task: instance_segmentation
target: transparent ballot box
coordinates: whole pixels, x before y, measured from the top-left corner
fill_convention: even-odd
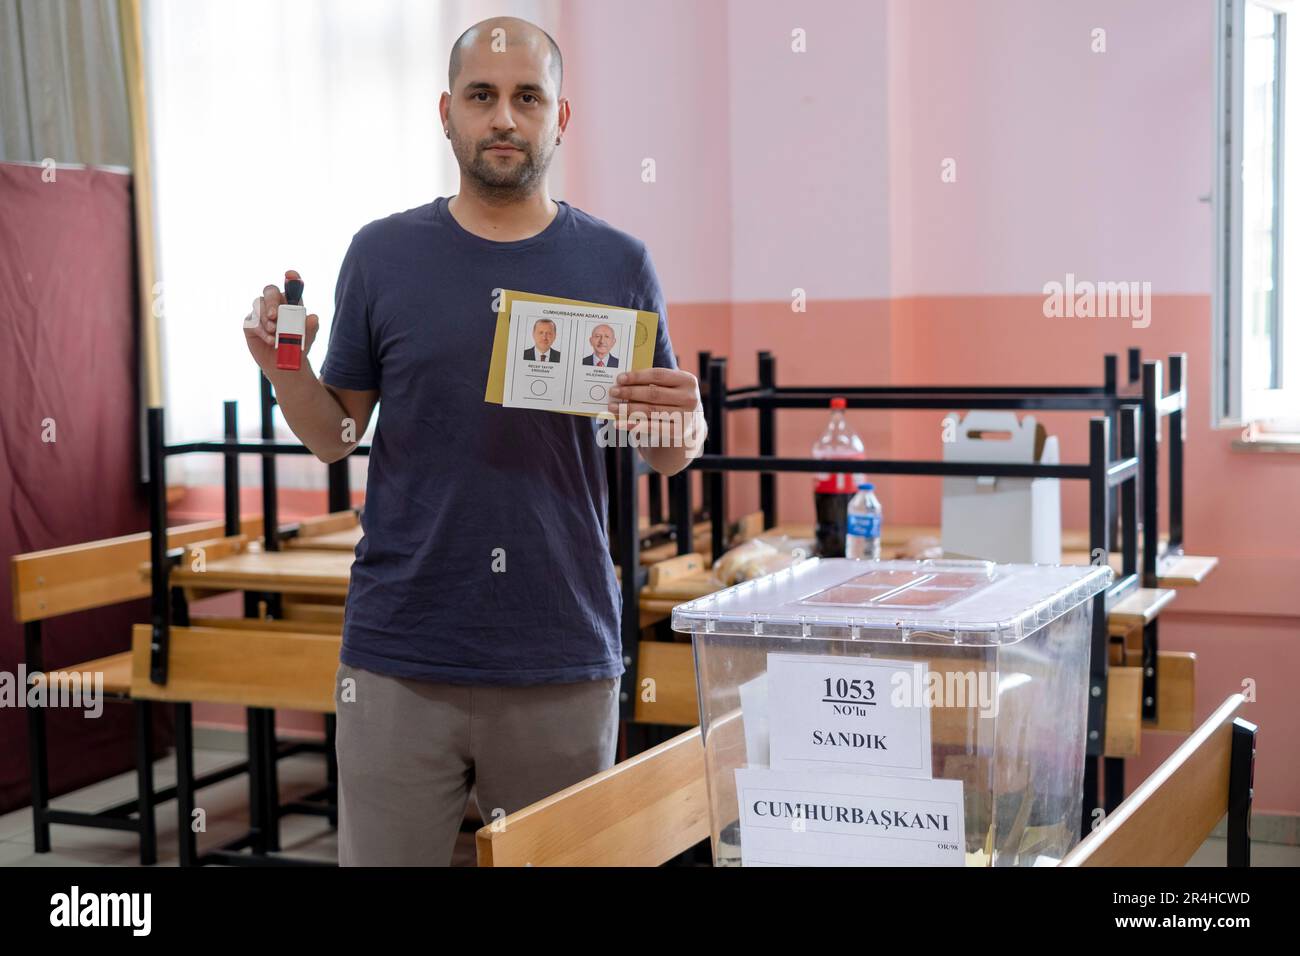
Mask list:
[[[918,865],[1027,866],[1055,864],[1077,841],[1080,832],[1093,597],[1111,582],[1110,567],[993,564],[979,561],[880,561],[813,559],[676,607],[672,628],[693,634],[701,727],[704,741],[714,860],[717,865]]]

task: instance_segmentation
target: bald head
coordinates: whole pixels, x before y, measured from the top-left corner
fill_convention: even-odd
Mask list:
[[[462,59],[465,52],[480,44],[491,50],[496,50],[516,44],[533,46],[546,57],[548,73],[555,87],[554,92],[558,98],[562,88],[563,68],[561,51],[552,37],[545,31],[528,21],[513,17],[496,17],[479,22],[466,30],[453,45],[449,60],[449,90],[454,91],[462,66]]]

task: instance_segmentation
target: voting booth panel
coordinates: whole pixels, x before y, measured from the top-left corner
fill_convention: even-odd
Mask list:
[[[992,562],[812,560],[678,607],[672,626],[693,633],[716,865],[1052,865],[1078,841],[1082,803],[1092,598],[1110,582],[1110,568],[996,564]]]

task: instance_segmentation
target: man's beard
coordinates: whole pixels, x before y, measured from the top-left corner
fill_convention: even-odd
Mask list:
[[[475,181],[479,195],[488,202],[508,203],[531,195],[545,176],[551,160],[551,154],[546,154],[540,163],[529,145],[513,140],[494,140],[470,145],[463,142],[452,127],[453,150],[463,173]],[[521,150],[523,158],[520,162],[508,165],[498,164],[485,147],[504,142]],[[473,149],[468,164],[464,158],[464,153]]]

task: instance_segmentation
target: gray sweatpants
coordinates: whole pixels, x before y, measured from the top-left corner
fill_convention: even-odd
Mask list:
[[[476,787],[478,808],[487,824],[613,765],[618,732],[618,679],[519,687],[463,686],[395,678],[340,664],[336,678],[339,863],[344,866],[446,866],[450,861],[472,785]]]

